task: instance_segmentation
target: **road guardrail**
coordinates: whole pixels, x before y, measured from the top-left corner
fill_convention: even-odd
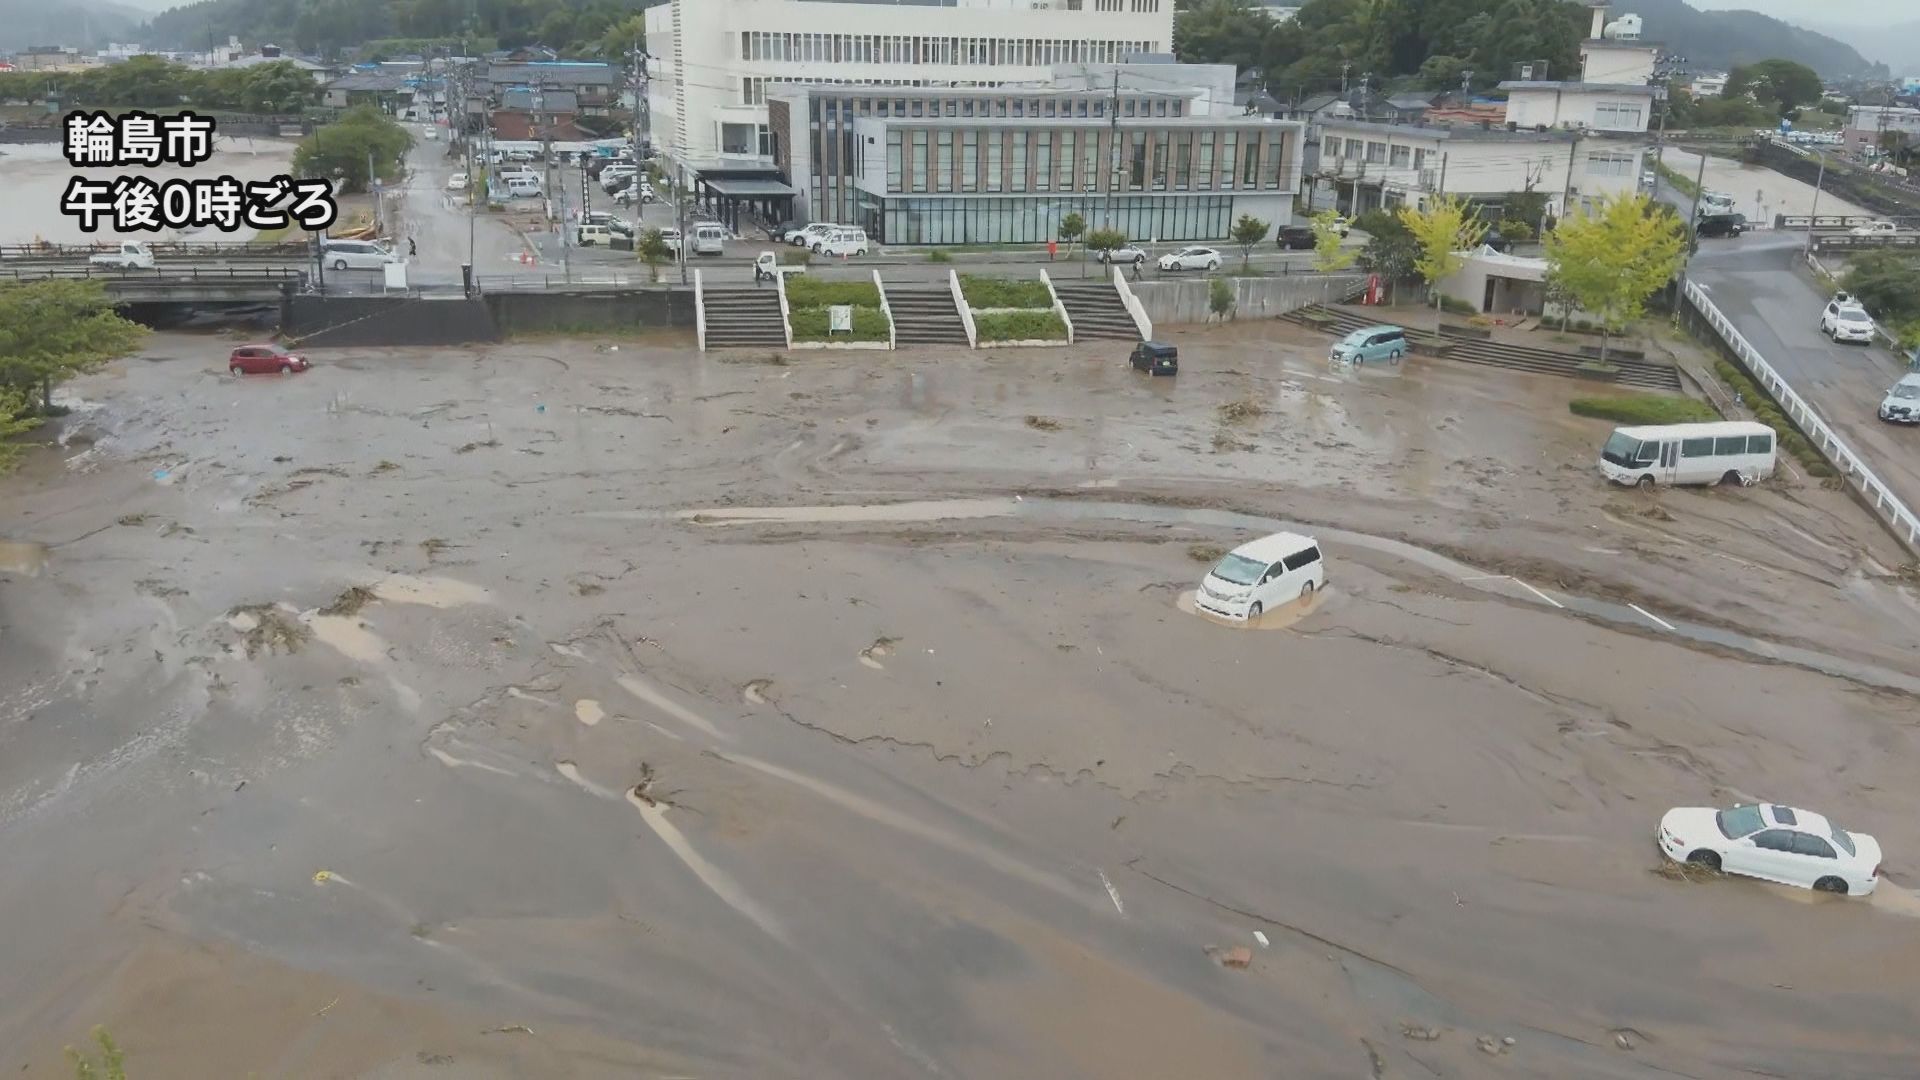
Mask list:
[[[1746,340],[1696,282],[1687,281],[1684,294],[1769,394],[1782,406],[1788,416],[1853,487],[1900,542],[1915,554],[1920,554],[1920,519],[1879,479],[1865,463]]]
[[[306,276],[302,270],[276,267],[177,267],[131,268],[88,266],[78,267],[0,268],[0,280],[34,280],[65,279],[139,282],[145,284],[158,284],[207,282],[246,283],[300,281]]]
[[[1813,244],[1816,251],[1834,251],[1904,249],[1920,248],[1920,233],[1884,233],[1858,236],[1845,234],[1816,235]]]

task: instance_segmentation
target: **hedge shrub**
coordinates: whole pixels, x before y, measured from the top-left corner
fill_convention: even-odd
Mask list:
[[[1759,422],[1763,423],[1775,430],[1780,446],[1801,462],[1811,476],[1822,478],[1831,477],[1838,474],[1819,452],[1781,411],[1774,399],[1740,369],[1724,358],[1714,361],[1715,372],[1723,382],[1740,394]]]
[[[1053,298],[1044,282],[1036,280],[1018,280],[962,274],[960,278],[962,293],[971,309],[1013,308],[1028,309],[1052,309]]]
[[[790,276],[786,283],[786,294],[790,308],[844,305],[864,306],[878,309],[880,302],[879,291],[871,281],[830,281],[808,276]]]
[[[852,308],[851,332],[829,333],[829,311],[827,306],[790,307],[789,319],[795,341],[822,342],[886,342],[890,340],[890,326],[885,313],[876,306],[856,306]]]
[[[1628,425],[1659,425],[1717,421],[1722,418],[1711,406],[1690,398],[1664,395],[1643,394],[1576,398],[1569,402],[1569,410],[1576,415],[1609,420]]]
[[[1037,340],[1067,340],[1067,330],[1064,322],[1052,311],[1028,311],[980,313],[974,317],[977,339],[982,343]]]

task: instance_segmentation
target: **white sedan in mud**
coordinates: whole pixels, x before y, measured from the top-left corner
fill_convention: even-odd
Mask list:
[[[1855,895],[1870,895],[1877,886],[1882,853],[1874,837],[1841,829],[1819,814],[1775,804],[1757,804],[1716,811],[1711,808],[1675,808],[1662,818],[1657,841],[1663,853],[1674,861],[1826,892]]]

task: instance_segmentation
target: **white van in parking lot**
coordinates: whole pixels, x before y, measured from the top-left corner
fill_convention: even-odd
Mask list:
[[[326,240],[322,247],[324,266],[336,270],[360,269],[381,270],[388,264],[403,262],[402,258],[384,244],[369,241],[349,240]]]
[[[1234,620],[1257,619],[1265,611],[1313,594],[1326,580],[1324,561],[1315,539],[1292,533],[1277,533],[1235,548],[1208,572],[1195,595],[1196,606],[1207,613]]]
[[[539,198],[544,194],[539,180],[535,177],[529,175],[521,174],[511,176],[506,179],[507,192],[511,198]]]
[[[728,235],[724,226],[711,223],[701,223],[692,229],[692,250],[695,255],[719,255],[724,253],[724,243]]]
[[[856,228],[840,228],[827,233],[823,238],[815,239],[812,244],[812,252],[832,256],[847,256],[866,255],[869,251],[868,240],[864,230]]]
[[[1750,484],[1771,476],[1775,469],[1777,448],[1774,430],[1757,422],[1738,421],[1616,428],[1601,450],[1600,472],[1613,483],[1649,488],[1655,485],[1735,483]]]

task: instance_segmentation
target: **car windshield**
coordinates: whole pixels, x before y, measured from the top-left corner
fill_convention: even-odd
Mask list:
[[[1920,384],[1911,384],[1903,383],[1895,387],[1891,393],[1894,398],[1907,400],[1920,399]]]
[[[1217,564],[1211,572],[1214,576],[1238,585],[1251,585],[1257,582],[1266,569],[1265,564],[1231,552]]]
[[[1759,831],[1766,826],[1758,806],[1741,806],[1719,812],[1716,816],[1717,825],[1724,836],[1730,839],[1738,839]]]
[[[1635,465],[1641,441],[1616,430],[1610,437],[1603,448],[1602,456],[1605,461],[1624,467]]]
[[[1870,323],[1871,319],[1865,311],[1860,309],[1845,309],[1840,312],[1839,317],[1842,321],[1853,323]]]
[[[1832,837],[1835,843],[1850,856],[1856,855],[1857,851],[1852,837],[1847,831],[1835,825],[1832,829]]]

